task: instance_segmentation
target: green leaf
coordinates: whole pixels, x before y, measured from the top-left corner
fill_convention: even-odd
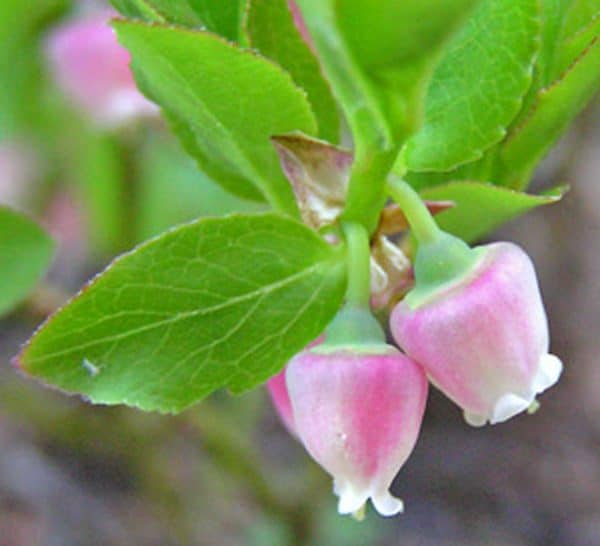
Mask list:
[[[433,2],[399,2],[395,0],[378,0],[371,2],[356,0],[305,1],[301,3],[305,17],[333,86],[349,120],[355,144],[355,160],[350,179],[345,218],[363,223],[370,231],[374,228],[385,199],[384,182],[404,141],[420,125],[425,89],[441,46],[462,20],[472,4],[472,0],[445,0]]]
[[[521,187],[525,184],[534,168],[559,137],[573,118],[600,88],[600,40],[597,36],[587,49],[561,78],[538,92],[529,114],[524,120],[507,138],[500,151],[507,185],[514,187]]]
[[[149,22],[168,23],[180,25],[192,28],[204,28],[234,41],[238,41],[240,24],[240,16],[242,9],[242,2],[238,0],[176,0],[111,0],[117,11],[128,17],[138,18]]]
[[[481,0],[465,26],[453,39],[434,73],[427,93],[424,124],[417,134],[409,140],[404,151],[404,160],[409,169],[415,171],[437,171],[450,170],[461,164],[478,159],[485,151],[503,138],[507,127],[519,111],[522,99],[530,85],[534,59],[538,49],[539,11],[537,0],[516,0],[510,3],[503,0]]]
[[[187,0],[207,28],[231,40],[237,40],[241,25],[241,16],[245,8],[246,0]],[[176,3],[171,0],[161,0],[161,3],[166,6],[170,6]]]
[[[414,0],[410,1],[386,0],[338,0],[337,9],[339,22],[350,48],[354,53],[359,63],[373,73],[392,66],[398,67],[417,62],[423,57],[432,56],[475,3],[475,0]]]
[[[514,127],[518,127],[529,114],[537,95],[541,89],[549,85],[560,76],[563,71],[571,65],[592,40],[593,36],[586,37],[581,35],[580,28],[573,28],[567,32],[568,21],[577,9],[580,2],[571,0],[542,0],[541,5],[541,35],[540,50],[535,63],[533,81],[525,97],[519,114],[511,123],[510,133]],[[582,26],[590,25],[591,18],[584,22],[579,20]],[[586,43],[581,43],[583,39]],[[576,33],[576,37],[572,35]]]
[[[448,171],[440,172],[411,172],[406,177],[414,187],[423,188],[457,180],[484,181],[519,189],[527,186],[534,168],[598,87],[598,69],[595,51],[600,19],[591,15],[588,5],[584,11],[590,18],[577,17],[577,27],[572,24],[569,32],[564,31],[566,26],[575,11],[581,11],[583,2],[557,0],[543,0],[543,23],[541,49],[536,63],[533,82],[525,98],[520,112],[512,122],[503,140],[484,152],[481,158]]]
[[[536,61],[534,80],[532,87],[534,91],[544,86],[549,84],[552,79],[551,73],[556,54],[561,48],[561,41],[560,39],[568,9],[574,0],[542,0],[541,4],[542,10],[542,26],[540,52]]]
[[[54,244],[51,238],[35,223],[26,217],[5,207],[0,206],[0,315],[6,313],[26,297],[33,287],[39,282],[50,263],[53,254]]]
[[[488,184],[473,182],[460,181],[438,186],[421,191],[420,195],[426,200],[449,200],[454,202],[455,206],[440,213],[435,218],[441,228],[464,239],[468,242],[472,242],[484,236],[505,222],[538,206],[553,203],[559,200],[567,189],[562,187],[542,195],[531,195]]]
[[[281,368],[291,357],[322,332],[341,305],[345,287],[345,255],[339,248],[329,245],[307,227],[293,220],[273,214],[200,220],[177,228],[140,246],[119,258],[46,323],[33,337],[18,358],[18,364],[28,373],[47,383],[68,391],[83,394],[95,403],[132,405],[148,411],[178,412],[223,386],[237,393],[258,385]]]
[[[600,13],[592,19],[576,33],[571,36],[562,43],[555,63],[553,76],[557,79],[561,78],[563,72],[569,69],[577,60],[590,46],[600,35]]]
[[[490,178],[486,163],[487,155],[480,160],[465,164],[449,171],[437,172],[430,171],[420,172],[410,172],[405,175],[405,179],[411,186],[419,191],[431,187],[443,185],[449,182],[463,181],[476,182],[483,182],[493,184],[497,183]]]
[[[335,144],[339,141],[340,127],[340,119],[337,106],[328,84],[322,75],[318,61],[296,27],[286,0],[250,0],[245,22],[245,27],[249,45],[267,57],[275,61],[290,73],[296,84],[306,90],[319,124],[319,136]]]
[[[495,153],[493,178],[500,183],[518,189],[526,186],[534,168],[589,99],[597,86],[599,69],[594,58],[595,41],[598,37],[600,28],[600,3],[596,0],[587,3],[577,0],[543,0],[542,46],[536,64],[533,83],[524,101],[520,113],[512,123],[507,135]],[[532,130],[526,129],[531,124]],[[516,136],[522,133],[522,138]]]
[[[157,11],[150,0],[110,0],[111,4],[123,15],[127,17],[140,19],[151,22],[165,22],[163,16]]]
[[[264,202],[265,196],[240,170],[235,164],[232,165],[229,157],[223,158],[220,152],[211,148],[210,143],[206,141],[202,134],[198,135],[186,118],[179,119],[173,112],[168,112],[163,108],[162,112],[174,134],[178,137],[183,147],[190,156],[196,160],[198,166],[202,172],[221,186],[228,192],[240,198],[253,201]]]
[[[285,72],[268,60],[230,44],[210,33],[122,21],[115,24],[120,40],[132,53],[134,70],[140,86],[150,98],[162,106],[180,133],[188,151],[192,151],[202,167],[212,179],[243,197],[250,197],[257,189],[277,210],[291,214],[297,213],[292,191],[280,169],[277,156],[269,141],[271,135],[299,130],[313,135],[316,130],[316,122],[305,95]],[[224,173],[231,174],[225,180],[218,176]]]
[[[469,10],[475,0],[427,0],[423,2],[399,2],[395,0],[378,0],[370,2],[359,0],[299,0],[303,15],[327,73],[351,125],[359,156],[362,141],[381,150],[395,149],[413,128],[415,113],[414,94],[421,95],[417,90],[426,78],[440,47]]]
[[[359,155],[363,148],[376,148],[383,151],[394,147],[394,129],[391,122],[392,114],[387,107],[381,92],[356,61],[338,25],[336,10],[337,3],[333,0],[296,0],[319,55],[319,58],[336,96],[342,107],[350,125]]]
[[[405,136],[407,120],[404,98],[400,93],[390,93],[388,86],[376,81],[360,64],[351,50],[339,24],[338,15],[339,3],[335,0],[297,0],[320,60],[334,93],[344,112],[352,133],[354,148],[354,160],[350,175],[348,195],[344,215],[346,219],[361,223],[371,232],[375,229],[380,210],[385,201],[384,184],[398,151],[400,143]]]
[[[567,2],[570,6],[564,23],[560,40],[565,41],[577,33],[583,28],[589,24],[589,22],[596,18],[600,15],[600,0],[571,0]]]
[[[39,36],[44,25],[56,18],[67,6],[67,0],[38,0],[32,3],[19,0],[1,0],[0,5],[0,42],[2,49],[0,56],[0,139],[6,136],[22,130],[24,126],[36,124],[40,116],[41,104],[40,96],[44,87],[42,59],[40,53]]]

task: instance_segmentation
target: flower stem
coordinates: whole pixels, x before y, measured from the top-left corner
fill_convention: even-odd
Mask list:
[[[346,296],[346,303],[327,329],[325,342],[312,350],[322,352],[340,346],[373,346],[382,344],[385,340],[385,335],[377,320],[372,314],[370,308],[370,245],[368,232],[364,226],[358,222],[344,221],[341,226],[345,238],[347,257],[347,272],[348,280]]]
[[[358,141],[357,146],[348,184],[347,200],[342,217],[344,221],[351,221],[358,222],[365,226],[370,235],[376,228],[381,210],[385,203],[385,182],[392,167],[395,155],[393,151],[376,149],[369,143],[362,143]]]
[[[398,177],[392,174],[388,180],[388,191],[394,201],[400,206],[406,217],[417,240],[421,243],[432,242],[440,237],[441,231],[427,208],[415,190],[407,183]]]
[[[346,299],[348,305],[368,308],[370,295],[370,247],[368,234],[366,230],[361,224],[354,222],[342,222],[342,230],[345,237],[347,250],[347,258],[348,280]]]

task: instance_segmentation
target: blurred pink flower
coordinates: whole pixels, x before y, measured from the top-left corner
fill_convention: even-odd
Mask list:
[[[115,34],[108,22],[115,13],[105,10],[96,14],[88,15],[68,21],[54,29],[47,42],[47,53],[55,79],[66,96],[81,110],[98,124],[107,127],[116,127],[141,116],[155,116],[159,109],[137,90],[129,65],[130,59],[129,53],[118,42]]]
[[[53,267],[54,275],[63,282],[78,282],[82,275],[86,275],[86,269],[90,255],[90,249],[88,245],[88,233],[83,205],[74,193],[61,187],[47,201],[44,216],[44,224],[57,243],[56,256]]]
[[[414,309],[404,300],[396,306],[390,318],[391,332],[402,349],[424,367],[432,383],[463,409],[466,421],[474,426],[505,421],[535,404],[535,396],[558,381],[563,365],[557,357],[548,353],[549,345],[548,327],[533,265],[526,253],[516,245],[504,242],[481,247],[482,257],[469,274],[435,293]]]

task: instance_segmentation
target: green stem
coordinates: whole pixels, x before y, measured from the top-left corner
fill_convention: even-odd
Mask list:
[[[388,183],[388,191],[392,198],[401,208],[409,222],[411,228],[417,240],[421,243],[433,242],[440,237],[442,232],[437,225],[431,214],[415,190],[407,183],[398,177],[392,174],[389,178]]]
[[[347,199],[342,218],[347,221],[359,222],[365,226],[370,235],[376,229],[380,214],[386,200],[385,183],[394,162],[395,152],[388,150],[379,150],[374,143],[358,141],[357,146],[348,184]]]
[[[347,255],[348,283],[346,297],[347,304],[351,306],[368,308],[370,295],[370,251],[369,238],[366,229],[360,224],[353,222],[342,222],[342,230],[346,239]]]
[[[313,350],[319,352],[328,351],[341,346],[361,346],[368,347],[381,345],[385,340],[385,336],[380,325],[370,311],[370,245],[368,232],[361,223],[347,221],[342,223],[342,230],[345,237],[347,257],[347,272],[348,280],[346,296],[346,303],[327,329],[325,342]]]

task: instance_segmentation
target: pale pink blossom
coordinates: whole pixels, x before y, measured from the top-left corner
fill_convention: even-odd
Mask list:
[[[393,347],[382,345],[365,352],[354,349],[336,348],[307,350],[294,357],[287,367],[286,378],[296,434],[314,459],[334,478],[334,492],[339,496],[338,511],[342,514],[359,513],[369,498],[381,515],[391,516],[403,510],[403,502],[392,496],[388,491],[393,479],[412,451],[418,435],[424,411],[427,393],[427,381],[424,373],[420,367]]]
[[[405,300],[398,304],[391,315],[390,326],[393,336],[402,349],[424,367],[432,383],[463,409],[466,421],[474,426],[504,421],[533,406],[537,395],[557,382],[562,370],[562,364],[556,356],[549,354],[549,338],[547,321],[532,261],[524,251],[512,243],[497,243],[477,249],[481,257],[470,273],[440,290],[412,309]]]
[[[59,86],[73,104],[100,125],[110,127],[119,126],[141,116],[155,116],[158,112],[157,107],[145,98],[138,90],[129,66],[130,60],[129,52],[118,43],[115,33],[109,23],[114,13],[107,9],[99,13],[78,17],[66,22],[52,31],[47,43],[47,53],[53,74]]]

